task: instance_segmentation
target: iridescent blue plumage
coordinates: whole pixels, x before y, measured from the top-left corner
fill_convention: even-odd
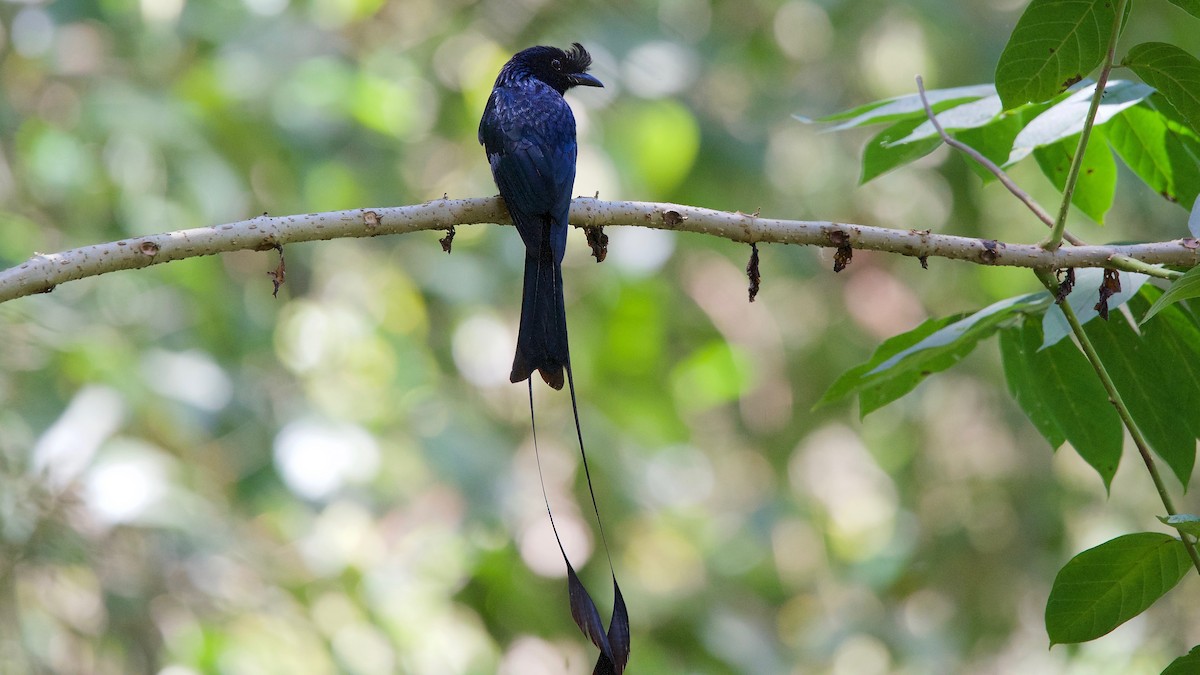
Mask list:
[[[575,119],[562,94],[572,86],[604,86],[587,72],[592,60],[582,46],[576,43],[569,51],[545,46],[531,47],[515,55],[500,71],[479,126],[479,141],[484,147],[497,185],[526,248],[522,311],[516,352],[510,378],[513,383],[526,380],[535,369],[552,388],[562,389],[568,358],[567,333],[562,288],[561,263],[564,255],[577,153]]]
[[[479,141],[485,148],[496,184],[526,247],[522,310],[517,346],[510,378],[512,382],[528,381],[535,370],[555,390],[564,387],[564,371],[569,388],[583,466],[603,542],[604,532],[586,458],[570,366],[561,275],[577,153],[575,120],[562,95],[572,86],[604,86],[587,72],[592,59],[578,42],[568,51],[542,46],[527,49],[515,55],[500,71],[480,124]],[[614,602],[612,618],[606,631],[593,600],[575,573],[559,540],[548,498],[545,505],[568,572],[568,587],[572,617],[586,636],[601,650],[592,675],[622,675],[629,657],[630,640],[628,612],[613,572]],[[537,449],[536,425],[533,421],[533,386],[528,384],[535,454]]]

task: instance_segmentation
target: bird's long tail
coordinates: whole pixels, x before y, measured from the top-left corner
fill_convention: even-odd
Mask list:
[[[529,378],[537,370],[548,385],[559,391],[564,385],[564,368],[568,361],[567,332],[562,284],[561,266],[555,259],[548,243],[538,252],[528,251],[525,260],[522,305],[519,332],[510,381],[516,383]]]
[[[572,410],[587,484],[614,588],[614,604],[607,631],[590,595],[578,577],[565,551],[552,514],[541,469],[533,402],[532,379],[528,383],[530,412],[534,447],[544,500],[556,541],[566,565],[568,577],[568,591],[572,616],[577,625],[601,652],[593,671],[593,675],[621,675],[626,667],[630,653],[630,629],[627,609],[616,578],[591,478],[579,420],[578,407],[569,357],[565,364],[567,377],[570,387]]]

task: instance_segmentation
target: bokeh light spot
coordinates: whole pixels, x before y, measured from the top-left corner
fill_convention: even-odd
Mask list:
[[[299,496],[309,499],[322,499],[331,495],[348,483],[361,483],[371,479],[377,471],[380,457],[376,441],[370,434],[357,425],[302,419],[287,424],[275,438],[274,447],[275,464],[288,487]]]

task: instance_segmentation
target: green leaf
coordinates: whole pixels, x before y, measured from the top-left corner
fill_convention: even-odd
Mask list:
[[[1197,382],[1180,379],[1183,371],[1174,364],[1165,362],[1164,355],[1156,353],[1133,329],[1123,313],[1114,313],[1108,321],[1096,321],[1086,325],[1085,330],[1130,414],[1153,451],[1166,462],[1186,489],[1194,465],[1196,452],[1196,437],[1189,420],[1200,420],[1200,398],[1194,395]]]
[[[867,373],[880,363],[897,353],[917,343],[929,335],[960,318],[960,316],[952,316],[928,320],[912,330],[889,338],[880,345],[868,361],[852,368],[841,375],[830,387],[815,405],[814,409],[839,400],[856,393],[883,388],[895,395],[889,400],[894,400],[912,389],[923,380],[926,375],[917,371],[897,372],[891,373],[891,377],[867,377]],[[880,395],[876,397],[885,399],[886,395]]]
[[[1008,159],[1016,137],[1029,122],[1047,109],[1050,104],[1029,104],[1000,115],[996,120],[986,126],[955,131],[952,135],[976,150],[997,165],[1003,165]],[[996,179],[992,173],[974,161],[969,161],[968,165],[986,183]]]
[[[1200,193],[1200,136],[1177,118],[1177,114],[1158,93],[1148,99],[1123,111],[1111,120],[1107,129],[1109,143],[1121,158],[1147,185],[1167,199],[1189,208]]]
[[[1181,277],[1175,280],[1166,291],[1152,304],[1139,324],[1144,324],[1161,311],[1175,302],[1200,296],[1200,265],[1189,270]]]
[[[1162,671],[1161,675],[1193,675],[1200,671],[1200,645],[1192,648],[1189,653],[1174,660],[1166,669]],[[1182,0],[1171,0],[1177,4]]]
[[[1136,533],[1118,537],[1077,555],[1060,570],[1053,584],[1045,611],[1045,623],[1051,644],[1076,643],[1091,640],[1106,634],[1142,612],[1177,584],[1190,567],[1190,560],[1181,542],[1176,538],[1157,533]]]
[[[819,407],[856,393],[860,394],[860,414],[864,416],[909,392],[928,376],[951,367],[972,351],[979,342],[996,331],[1002,321],[1019,311],[1033,311],[1049,302],[1049,295],[1044,292],[1006,299],[966,317],[956,316],[927,321],[911,331],[889,339],[880,346],[868,361],[845,372],[833,383],[814,407]]]
[[[1180,364],[1180,368],[1195,375],[1194,380],[1200,383],[1200,322],[1191,310],[1191,303],[1184,302],[1170,305],[1160,310],[1156,317],[1156,321],[1138,325],[1144,338],[1155,344],[1159,335],[1179,345],[1180,349],[1163,346],[1162,349],[1170,350],[1172,358],[1186,356],[1187,363]],[[1143,314],[1163,295],[1163,291],[1151,284],[1143,285],[1139,293],[1130,303],[1131,310],[1134,315]]]
[[[826,123],[848,119],[863,115],[883,106],[895,99],[885,99],[862,104],[853,108],[831,114],[815,119],[808,116],[797,113],[792,115],[793,118],[805,124]]]
[[[900,165],[914,161],[928,154],[941,145],[941,139],[936,137],[901,145],[892,145],[893,141],[905,137],[926,118],[922,117],[903,120],[886,129],[868,142],[863,154],[863,170],[860,183],[864,183]]]
[[[1008,298],[997,302],[964,318],[947,325],[930,334],[915,344],[896,353],[872,369],[866,374],[871,375],[885,371],[906,361],[910,363],[926,358],[942,349],[955,346],[962,341],[974,343],[996,331],[1000,322],[1018,311],[1027,311],[1031,306],[1046,302],[1050,299],[1047,293],[1040,292]]]
[[[1098,223],[1103,223],[1104,215],[1111,207],[1114,199],[1117,177],[1116,162],[1106,142],[1103,128],[1094,128],[1086,146],[1071,203]],[[1035,150],[1034,155],[1042,171],[1061,192],[1065,187],[1066,181],[1078,144],[1078,135]]]
[[[1002,111],[999,97],[995,94],[955,106],[935,114],[937,121],[946,131],[950,131],[983,127],[993,122]],[[939,135],[936,129],[927,118],[907,136],[891,144],[895,145],[909,143]]]
[[[1055,418],[1051,405],[1052,392],[1047,391],[1045,396],[1040,388],[1036,386],[1024,342],[1025,333],[1036,330],[1022,321],[1021,325],[1000,331],[999,342],[1003,368],[1009,393],[1025,413],[1034,426],[1048,442],[1053,450],[1057,450],[1066,440],[1065,434]],[[1036,337],[1040,342],[1040,334]]]
[[[947,369],[959,361],[971,351],[972,345],[963,345],[960,350],[943,355],[929,364],[929,367],[921,371],[907,371],[890,378],[884,378],[875,384],[864,388],[859,393],[859,411],[860,419],[896,400],[911,391],[931,374]]]
[[[836,131],[868,124],[874,124],[916,117],[925,119],[924,107],[918,93],[869,103],[821,118],[815,122],[828,122],[843,121],[829,130]],[[985,84],[926,91],[926,98],[936,110],[996,94],[995,85]],[[796,117],[802,121],[810,121],[802,117]]]
[[[1170,2],[1196,17],[1200,19],[1200,0],[1167,0]]]
[[[1141,327],[1141,335],[1149,353],[1155,355],[1155,361],[1161,371],[1166,371],[1162,381],[1169,394],[1176,399],[1179,411],[1200,410],[1200,390],[1195,385],[1200,382],[1200,326],[1178,303],[1159,312],[1158,320]],[[1147,284],[1138,295],[1129,302],[1134,316],[1144,312],[1162,294],[1157,288]],[[1184,415],[1180,417],[1195,437],[1200,438],[1200,415]]]
[[[1067,439],[1081,457],[1098,472],[1107,490],[1117,469],[1121,454],[1124,437],[1119,416],[1108,400],[1108,396],[1087,360],[1071,341],[1063,341],[1049,349],[1040,350],[1041,335],[1036,320],[1028,317],[1021,325],[1001,332],[1000,343],[1005,375],[1009,390],[1021,408],[1055,450]]]
[[[1113,30],[1116,3],[1109,0],[1033,0],[1019,19],[998,62],[995,79],[997,89],[1006,109],[1011,109],[1025,103],[1046,101],[1082,79],[1101,63]]]
[[[1006,164],[1012,164],[1028,156],[1035,148],[1052,144],[1081,133],[1096,85],[1092,84],[1079,90],[1050,107],[1026,126],[1017,136]],[[1097,127],[1107,123],[1122,111],[1135,105],[1153,94],[1153,89],[1145,84],[1121,80],[1108,82],[1092,126]]]
[[[1156,516],[1161,522],[1178,530],[1193,536],[1200,536],[1200,516],[1189,514],[1177,514],[1168,516]]]
[[[1095,307],[1099,300],[1099,290],[1103,276],[1103,270],[1096,268],[1076,269],[1076,283],[1073,292],[1069,294],[1067,300],[1081,324],[1085,325],[1099,315]],[[1043,319],[1044,349],[1057,343],[1072,332],[1061,309],[1056,304],[1047,310]],[[1111,312],[1130,300],[1150,277],[1141,273],[1119,272],[1121,290],[1108,299],[1108,306]]]
[[[1023,127],[1059,100],[1024,105],[1009,111],[1002,111],[998,95],[993,95],[956,105],[934,114],[938,121],[947,131],[997,163],[1002,164],[1007,160],[1014,138]],[[907,143],[939,135],[932,123],[926,119],[906,137],[891,144]],[[1065,94],[1057,99],[1066,99]]]
[[[1123,62],[1146,82],[1159,91],[1166,99],[1188,122],[1192,130],[1200,133],[1200,60],[1175,45],[1159,42],[1148,42],[1132,47]]]

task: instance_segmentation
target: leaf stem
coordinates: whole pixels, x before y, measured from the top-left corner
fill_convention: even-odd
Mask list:
[[[1158,265],[1152,265],[1123,254],[1118,254],[1110,258],[1111,266],[1115,269],[1123,271],[1141,273],[1160,278],[1173,281],[1183,276],[1184,272],[1168,269]]]
[[[1176,515],[1177,511],[1163,479],[1151,454],[1148,442],[1136,424],[1109,374],[1069,303],[1063,302],[1060,307],[1084,353],[1103,385],[1122,422],[1129,432],[1158,492],[1161,501],[1169,515]],[[1191,538],[1183,532],[1179,531],[1180,538],[1198,573],[1200,573],[1200,554]],[[1058,284],[1052,275],[1038,271],[1038,277],[1052,294],[1056,293]]]
[[[1041,244],[1047,250],[1056,250],[1062,243],[1067,217],[1083,160],[1084,154],[1115,58],[1115,50],[1120,31],[1120,25],[1127,0],[1119,0],[1115,9],[1113,24],[1103,64],[1080,136],[1063,191],[1063,197],[1059,211],[1049,238]]]
[[[933,110],[927,98],[922,76],[918,75],[916,79],[919,96],[923,105],[927,118],[939,135],[944,143],[962,152],[982,166],[995,176],[1005,188],[1029,208],[1032,213],[1048,227],[1054,228],[1055,222],[1046,210],[1021,188],[997,165],[968,144],[955,138],[945,131]],[[1082,245],[1080,241],[1072,241],[1071,234],[1064,235],[1071,244]]]

